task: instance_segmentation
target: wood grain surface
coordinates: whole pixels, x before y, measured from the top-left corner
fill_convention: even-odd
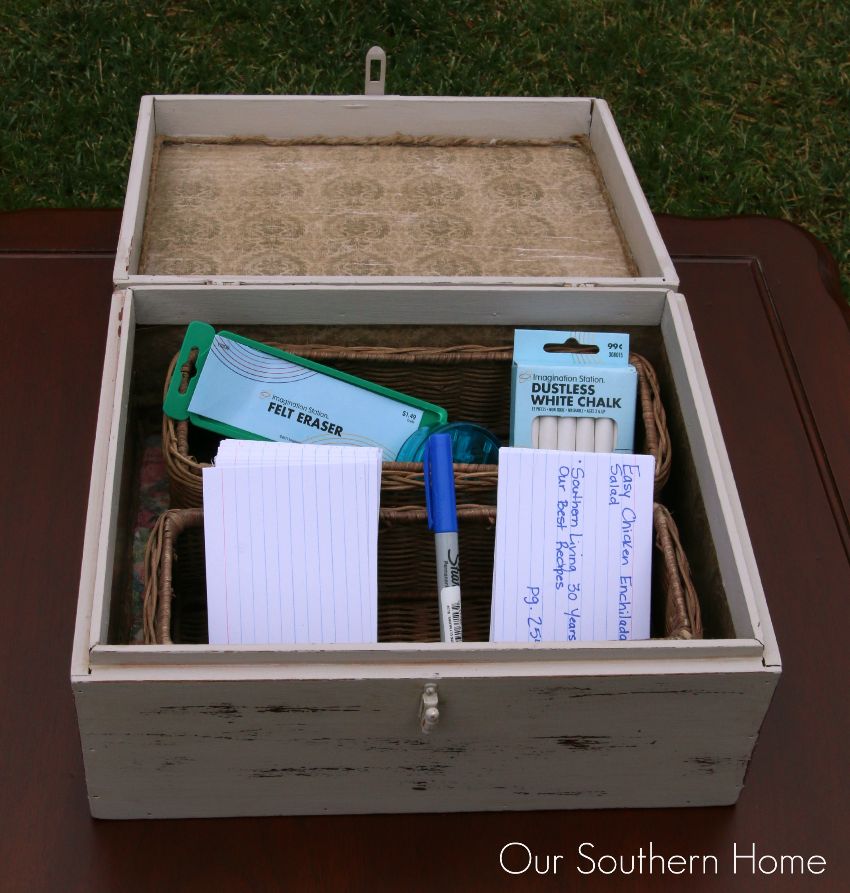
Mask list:
[[[850,329],[833,262],[817,242],[792,225],[760,218],[701,221],[658,218],[688,299],[781,648],[784,670],[737,807],[691,809],[126,822],[90,819],[68,672],[97,400],[119,211],[40,211],[0,214],[0,289],[5,350],[0,401],[5,422],[2,442],[2,647],[0,651],[0,889],[5,891],[266,890],[603,890],[845,890],[849,879],[846,751],[850,722],[846,693],[850,531],[848,512],[850,497]],[[595,844],[594,854],[631,855],[652,843],[656,854],[716,854],[718,874],[579,876],[577,848],[584,841]],[[828,860],[825,874],[807,876],[732,874],[732,846],[760,854],[821,854]],[[562,854],[557,874],[509,876],[499,868],[499,850],[510,841],[523,841],[540,856]]]

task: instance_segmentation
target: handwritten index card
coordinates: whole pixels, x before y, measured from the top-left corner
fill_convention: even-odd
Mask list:
[[[377,542],[382,452],[377,448],[224,440],[212,468],[205,468],[203,474],[209,643],[216,644],[368,643],[377,641]]]
[[[498,642],[539,642],[649,639],[654,457],[639,455],[566,452],[553,450],[502,448],[499,454],[496,536],[491,614],[491,640]]]

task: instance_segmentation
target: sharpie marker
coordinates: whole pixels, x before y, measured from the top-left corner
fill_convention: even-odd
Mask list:
[[[462,642],[461,600],[457,517],[454,484],[451,438],[446,434],[434,434],[428,438],[423,457],[425,490],[429,529],[434,531],[435,539],[437,582],[441,640],[445,642]]]

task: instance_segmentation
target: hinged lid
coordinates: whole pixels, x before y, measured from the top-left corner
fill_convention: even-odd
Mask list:
[[[142,100],[115,271],[115,285],[180,283],[375,284],[379,283],[676,286],[678,279],[605,102],[589,98],[485,98],[385,96],[386,54],[377,46],[367,52],[364,96],[149,96]]]

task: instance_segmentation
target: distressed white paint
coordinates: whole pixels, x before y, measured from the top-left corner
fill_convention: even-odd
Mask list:
[[[91,666],[175,666],[180,668],[231,665],[240,667],[249,662],[261,665],[285,662],[294,667],[319,663],[338,666],[355,662],[362,666],[390,662],[397,666],[404,662],[456,661],[461,654],[464,665],[485,664],[511,665],[510,673],[522,671],[516,664],[536,665],[541,663],[570,662],[572,673],[581,662],[586,663],[597,672],[600,663],[611,664],[638,661],[667,669],[671,662],[701,659],[726,660],[761,657],[764,645],[755,639],[658,640],[610,642],[541,643],[533,648],[507,643],[465,642],[460,653],[456,647],[447,648],[445,643],[382,643],[378,645],[300,645],[287,647],[285,651],[260,645],[219,646],[174,644],[168,645],[98,645],[91,648]],[[644,665],[640,672],[648,672]]]
[[[126,661],[109,664],[91,662],[88,675],[72,677],[75,682],[111,683],[131,680],[142,683],[177,682],[253,682],[259,680],[321,680],[329,683],[350,676],[371,680],[463,677],[487,679],[546,677],[592,678],[632,674],[638,676],[675,676],[699,673],[746,673],[765,669],[760,655],[748,657],[730,657],[720,652],[707,657],[693,655],[684,650],[679,654],[636,662],[625,655],[614,658],[599,657],[569,660],[551,654],[549,659],[505,662],[494,655],[490,661],[470,659],[466,650],[450,660],[430,655],[387,651],[371,660],[349,653],[348,660],[334,660],[325,654],[310,661],[301,660],[298,653],[279,649],[274,660],[263,662],[241,652],[222,656],[234,659],[179,663],[168,657],[147,663],[134,663],[132,652]]]
[[[582,325],[658,325],[668,295],[665,289],[563,288],[524,289],[511,287],[353,286],[209,286],[203,285],[141,287],[133,290],[139,324],[184,324],[196,318],[213,323],[233,323],[235,311],[241,324],[370,324],[533,325],[559,324]]]
[[[737,656],[717,652],[705,657],[683,650],[677,655],[662,655],[637,662],[627,653],[613,657],[586,657],[571,659],[553,654],[547,659],[529,657],[527,661],[504,661],[496,654],[489,660],[470,658],[467,650],[450,659],[428,654],[387,650],[364,659],[358,654],[347,653],[348,660],[334,659],[343,656],[325,654],[305,661],[299,653],[278,649],[273,659],[263,662],[264,655],[226,651],[216,660],[179,663],[169,656],[146,662],[134,662],[135,655],[131,652],[124,661],[91,662],[87,676],[73,676],[73,680],[99,683],[132,681],[146,683],[277,680],[333,680],[356,674],[357,679],[446,678],[461,675],[468,678],[605,677],[614,675],[673,676],[701,673],[745,673],[764,669],[761,655]]]
[[[124,291],[116,291],[113,295],[109,316],[100,395],[92,463],[92,473],[88,498],[82,562],[71,666],[72,675],[85,675],[88,671],[93,595],[98,579],[98,560],[103,511],[103,494],[114,489],[114,482],[107,477],[110,437],[114,422],[113,408],[119,371],[123,376],[123,367],[119,367],[119,356],[123,349],[120,326],[125,300]]]
[[[161,135],[180,137],[222,137],[255,136],[272,139],[347,136],[351,137],[390,136],[400,132],[416,136],[436,135],[490,139],[554,139],[588,135],[617,215],[641,273],[636,277],[593,278],[594,284],[622,286],[678,286],[678,279],[607,105],[599,99],[581,98],[338,96],[172,96],[144,97],[141,106],[114,273],[116,285],[212,283],[335,284],[413,283],[463,285],[485,284],[570,286],[586,284],[587,277],[497,278],[475,277],[332,277],[264,276],[252,277],[154,276],[138,275],[138,262],[155,137]]]
[[[683,297],[661,289],[553,288],[214,287],[144,287],[116,295],[110,320],[72,669],[93,814],[114,817],[688,805],[733,803],[779,673],[778,653],[727,456]],[[466,642],[449,650],[442,643],[303,648],[105,645],[135,324],[181,324],[195,317],[244,323],[611,324],[660,326],[686,423],[738,638],[692,642],[583,643],[530,648]],[[440,722],[427,739],[421,737],[418,715],[422,687],[432,681],[439,687]]]
[[[386,96],[345,95],[335,96],[154,95],[157,133],[177,137],[259,136],[270,139],[306,138],[315,136],[338,137],[388,137],[400,133],[417,136],[467,137],[477,139],[564,139],[589,131],[594,99],[574,98]]]
[[[103,521],[100,525],[89,638],[90,646],[106,640],[109,622],[110,600],[115,554],[116,531],[121,478],[125,453],[125,443],[135,331],[135,318],[131,293],[125,293],[122,307],[114,323],[115,329],[107,334],[107,342],[117,340],[118,352],[114,394],[111,408],[111,419],[105,459],[105,475],[101,508]]]
[[[156,132],[153,97],[144,95],[141,99],[121,226],[119,233],[113,277],[114,281],[126,280],[129,274],[137,270],[141,251],[142,237]]]
[[[342,287],[351,286],[379,287],[384,286],[415,286],[420,285],[446,287],[475,286],[548,287],[566,288],[581,287],[628,288],[649,288],[668,287],[665,280],[640,277],[562,277],[519,277],[401,276],[329,276],[309,275],[303,276],[239,275],[231,274],[208,276],[158,274],[132,276],[116,283],[119,287],[161,286],[174,285],[183,287],[192,285],[215,286],[234,286],[267,285],[277,288],[289,286],[310,286],[314,285]]]
[[[685,299],[680,295],[673,295],[665,310],[661,325],[674,378],[691,382],[693,387],[678,390],[683,417],[690,436],[692,452],[703,498],[712,531],[719,564],[736,634],[740,636],[752,636],[764,644],[766,665],[780,665],[777,645],[734,478]],[[693,437],[694,431],[700,431],[701,436]]]
[[[610,198],[617,211],[618,220],[642,276],[660,277],[663,282],[674,288],[678,286],[678,278],[635,173],[607,103],[602,100],[594,100],[593,112],[590,130],[590,142]]]
[[[726,804],[736,800],[754,740],[753,718],[764,716],[778,676],[773,671],[682,675],[585,677],[356,679],[234,682],[77,683],[75,691],[92,813],[105,818],[585,808],[629,806],[651,807]],[[427,683],[438,685],[440,721],[428,736],[422,734],[417,710]]]

